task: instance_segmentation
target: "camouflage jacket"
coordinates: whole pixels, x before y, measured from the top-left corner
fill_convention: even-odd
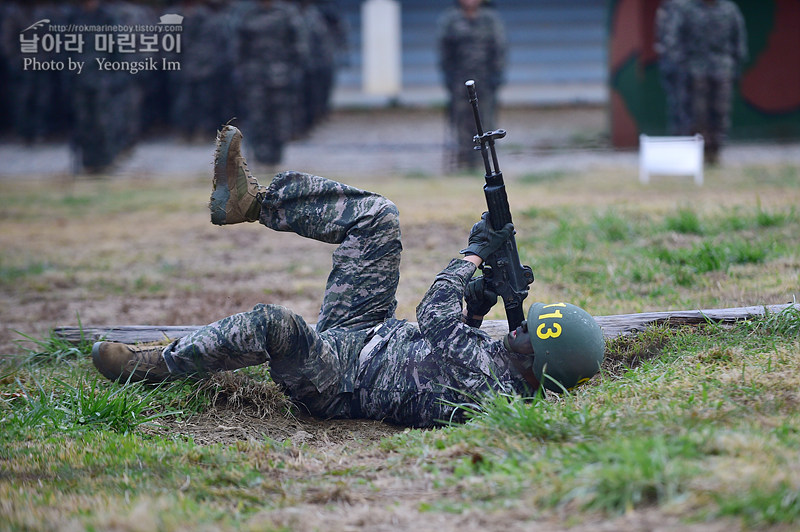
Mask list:
[[[679,16],[674,17],[673,23],[678,27],[667,32],[674,31],[678,51],[677,60],[681,67],[694,74],[705,74],[720,77],[735,77],[739,72],[748,55],[746,30],[743,17],[737,5],[729,0],[717,0],[710,2],[703,0],[689,0],[681,4]]]
[[[677,33],[680,23],[680,18],[685,4],[688,0],[665,0],[658,7],[655,18],[655,31],[654,50],[658,54],[661,61],[669,65],[674,65],[678,63],[679,59],[680,48],[677,41],[678,37]]]
[[[459,90],[463,90],[463,83],[469,79],[474,79],[479,85],[488,89],[497,89],[503,82],[507,50],[505,31],[501,20],[493,10],[482,8],[474,19],[467,18],[459,8],[453,8],[444,13],[438,22],[439,65],[448,87],[457,86]]]
[[[241,14],[235,50],[239,73],[245,83],[261,83],[269,87],[282,88],[291,86],[307,61],[309,54],[308,35],[298,11],[294,5],[286,2],[274,2],[268,6],[258,5]]]
[[[418,325],[392,318],[381,326],[360,354],[355,378],[351,417],[365,417],[414,426],[431,426],[444,421],[461,419],[462,413],[454,405],[465,403],[474,404],[489,390],[529,395],[531,390],[527,383],[511,365],[513,355],[503,345],[502,341],[492,339],[487,333],[463,323],[461,303],[466,285],[477,268],[467,261],[454,259],[437,277],[417,308]]]

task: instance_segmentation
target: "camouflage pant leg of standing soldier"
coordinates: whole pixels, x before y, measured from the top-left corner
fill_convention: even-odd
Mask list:
[[[466,96],[467,92],[463,84],[459,84],[452,88],[450,93],[451,105],[450,125],[454,136],[454,153],[455,163],[458,168],[465,169],[480,168],[482,164],[480,152],[474,149],[474,137],[476,133],[476,126],[473,109]],[[482,105],[481,114],[483,130],[487,131],[495,129],[497,101],[495,89],[487,88],[481,92],[480,101]]]
[[[290,172],[276,176],[269,188],[262,206],[261,223],[276,230],[293,231],[300,235],[339,245],[336,250],[317,329],[310,327],[300,316],[279,305],[258,305],[251,311],[233,315],[206,326],[177,341],[165,350],[165,360],[173,373],[189,373],[228,370],[269,362],[272,379],[284,386],[292,398],[305,404],[311,413],[329,416],[347,416],[349,411],[349,393],[351,389],[357,356],[364,344],[368,329],[393,314],[399,271],[400,240],[396,206],[381,196],[308,174]]]
[[[732,80],[729,76],[721,75],[710,75],[703,73],[693,73],[690,80],[693,131],[702,134],[705,140],[704,149],[707,162],[716,162],[719,151],[725,139],[730,126],[730,117],[732,94]]]
[[[243,122],[244,128],[248,133],[246,139],[250,154],[250,158],[262,164],[279,164],[282,158],[285,138],[285,121],[281,116],[286,113],[282,89],[275,89],[258,80],[252,80],[248,78],[243,84],[240,98],[241,106],[244,116]]]

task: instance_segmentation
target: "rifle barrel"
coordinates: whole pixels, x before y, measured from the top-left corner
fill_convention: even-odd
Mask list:
[[[533,281],[533,275],[529,266],[523,266],[520,262],[515,239],[513,234],[503,247],[486,260],[487,270],[492,273],[492,279],[487,279],[503,300],[510,331],[516,329],[525,318],[522,304],[528,293],[528,287]],[[495,139],[505,138],[506,131],[501,129],[485,132],[481,123],[477,93],[474,80],[470,80],[465,83],[473,113],[478,134],[474,137],[475,149],[480,149],[486,169],[484,191],[492,227],[498,229],[512,222],[511,214],[502,173],[500,171],[495,145]]]

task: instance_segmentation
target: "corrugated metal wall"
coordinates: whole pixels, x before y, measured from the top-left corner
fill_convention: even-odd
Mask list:
[[[506,86],[501,94],[501,100],[517,103],[571,103],[577,101],[604,102],[606,97],[607,67],[607,5],[605,0],[497,0],[494,7],[505,23],[509,42],[509,61]],[[402,0],[402,74],[404,95],[411,101],[419,103],[433,103],[444,98],[437,66],[436,33],[438,19],[441,13],[454,3],[448,1]],[[345,93],[356,99],[361,87],[361,0],[339,0],[342,12],[350,27],[350,51],[347,65],[340,70],[338,82],[340,96]]]

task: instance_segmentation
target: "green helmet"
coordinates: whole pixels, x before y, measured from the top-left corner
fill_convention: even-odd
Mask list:
[[[552,304],[534,303],[529,310],[527,322],[529,336],[534,351],[533,370],[535,376],[544,387],[555,392],[563,391],[562,386],[568,390],[585,382],[598,372],[604,358],[604,338],[601,328],[590,314],[577,306],[566,303],[556,303]]]

